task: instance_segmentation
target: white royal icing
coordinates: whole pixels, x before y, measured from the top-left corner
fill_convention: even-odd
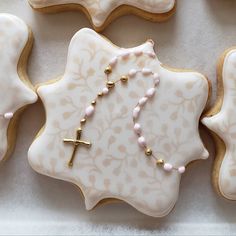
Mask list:
[[[147,54],[154,55],[153,44],[150,40],[136,48],[123,49],[117,47],[90,29],[81,29],[72,39],[69,47],[68,58],[65,72],[61,79],[55,83],[39,86],[38,91],[46,111],[46,124],[31,146],[28,155],[30,164],[38,172],[59,179],[71,182],[79,186],[85,196],[86,209],[92,209],[101,200],[107,198],[115,198],[125,201],[140,211],[151,216],[161,217],[169,213],[177,201],[181,174],[177,171],[168,172],[158,167],[152,159],[147,158],[137,142],[137,137],[133,129],[132,113],[134,108],[142,95],[153,86],[153,80],[149,76],[138,73],[134,76],[135,72],[147,68],[160,76],[160,83],[154,97],[142,109],[139,121],[142,126],[145,138],[155,154],[174,166],[184,166],[193,160],[207,158],[208,154],[201,141],[198,130],[199,119],[207,101],[208,95],[208,83],[204,76],[195,72],[174,72],[162,66],[158,59],[147,56]],[[96,111],[86,125],[81,139],[92,142],[92,148],[79,147],[72,168],[67,167],[74,146],[63,143],[63,138],[75,138],[75,133],[86,108],[98,93],[104,89],[106,78],[104,71],[109,62],[116,63],[112,73],[108,78],[114,81],[130,73],[131,77],[127,85],[117,84],[101,101],[96,103]],[[116,57],[124,54],[124,59],[117,62]],[[134,53],[141,56],[134,57]]]
[[[223,98],[223,102],[220,111],[216,114],[214,116],[203,118],[202,123],[204,124],[221,138],[225,144],[226,150],[219,171],[218,183],[219,189],[223,196],[227,198],[232,200],[236,200],[236,122],[235,124],[236,111],[235,106],[236,108],[236,48],[227,53],[224,60],[223,65],[222,75],[223,85],[223,89],[222,87],[224,93]]]
[[[37,9],[38,8],[42,8],[52,6],[67,4],[78,4],[84,7],[88,12],[91,17],[93,24],[97,27],[101,27],[104,23],[110,14],[117,8],[122,5],[127,5],[135,7],[151,13],[158,13],[156,14],[166,13],[172,10],[175,4],[175,0],[144,0],[140,1],[134,0],[28,0],[32,7]]]
[[[29,38],[29,31],[27,26],[22,20],[15,16],[9,14],[5,14],[1,13],[0,16],[0,102],[0,147],[0,161],[4,158],[7,152],[9,144],[8,141],[8,129],[11,119],[16,111],[21,108],[28,104],[35,102],[37,99],[37,95],[23,82],[24,78],[18,74],[19,70],[18,65],[21,54],[27,43]]]

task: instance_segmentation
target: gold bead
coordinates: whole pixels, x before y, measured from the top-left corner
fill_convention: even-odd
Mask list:
[[[100,91],[98,94],[98,97],[102,97],[103,95],[102,91],[101,93]]]
[[[87,123],[86,122],[86,118],[82,118],[84,119],[81,119],[80,123],[83,124]]]
[[[82,128],[80,126],[77,130],[78,132],[82,132]]]
[[[158,159],[156,163],[158,165],[163,165],[164,164],[164,160],[162,159]]]
[[[149,148],[148,147],[145,151],[146,156],[151,156],[152,154],[152,150]]]
[[[96,100],[93,100],[91,103],[91,105],[96,105]]]
[[[73,166],[73,162],[69,162],[68,165],[69,168],[72,168]]]
[[[108,81],[106,84],[107,88],[109,89],[114,87],[115,85],[116,84],[112,81]]]
[[[123,76],[120,78],[121,82],[125,83],[128,82],[128,77],[127,76]]]
[[[112,70],[111,66],[107,66],[104,72],[104,73],[108,75],[109,74],[113,71]]]

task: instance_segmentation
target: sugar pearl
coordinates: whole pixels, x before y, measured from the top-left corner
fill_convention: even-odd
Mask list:
[[[138,144],[139,142],[140,147],[145,147],[146,145],[146,141],[144,137],[142,136],[141,135],[138,139]]]
[[[154,73],[153,75],[155,87],[156,86],[160,83],[160,77],[158,73]]]
[[[142,71],[143,75],[149,75],[153,72],[148,68],[143,68]]]
[[[86,116],[88,116],[88,117],[92,115],[93,115],[95,108],[94,110],[94,106],[91,105],[87,107],[85,111]]]
[[[141,132],[141,125],[139,123],[135,123],[134,127],[134,131],[138,134],[142,133]]]
[[[112,58],[111,62],[110,60],[110,65],[113,66],[115,66],[118,60],[119,59],[115,56],[116,57]]]
[[[137,56],[140,56],[144,53],[142,52],[144,51],[138,50],[133,53]]]
[[[154,85],[157,86],[159,85],[160,81],[159,79],[155,79],[154,81]]]
[[[178,168],[178,172],[181,174],[183,174],[184,173],[186,168],[184,167],[186,166],[182,166]]]
[[[160,77],[158,73],[154,73],[153,76],[154,80],[160,79]]]
[[[141,106],[145,105],[148,99],[148,97],[143,97],[138,101],[140,102],[138,102],[140,106]]]
[[[155,88],[152,88],[148,89],[148,90],[146,94],[147,97],[149,98],[153,97],[153,96],[155,93],[156,89]]]
[[[137,70],[133,69],[131,69],[128,74],[130,76],[128,77],[132,77],[131,78],[135,76],[137,72]]]
[[[129,52],[125,52],[120,55],[122,58],[123,59],[127,59],[129,57],[130,53]]]
[[[9,113],[5,113],[4,116],[5,119],[11,119],[13,117],[13,113],[11,112],[7,112]]]
[[[104,95],[108,94],[109,90],[107,87],[104,87],[102,91],[102,92]]]
[[[138,106],[134,108],[133,113],[133,117],[135,120],[138,116],[140,112],[140,107]]]
[[[154,52],[147,52],[147,55],[152,58],[155,58],[156,56]]]
[[[170,163],[165,163],[163,167],[165,171],[169,172],[170,171],[174,168],[173,167]]]

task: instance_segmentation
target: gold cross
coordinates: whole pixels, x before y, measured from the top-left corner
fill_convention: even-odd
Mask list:
[[[76,139],[65,139],[63,140],[65,143],[72,144],[74,147],[71,157],[70,161],[68,162],[68,166],[71,167],[73,166],[73,163],[77,149],[78,149],[79,145],[83,145],[89,148],[90,148],[92,144],[89,142],[85,142],[87,141],[80,140],[82,133],[82,129],[80,128],[78,128],[76,132]]]

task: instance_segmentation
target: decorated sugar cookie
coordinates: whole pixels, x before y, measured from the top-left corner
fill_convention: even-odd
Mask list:
[[[15,16],[8,14],[0,14],[0,91],[1,89],[0,96],[0,141],[0,161],[6,159],[10,154],[13,148],[15,140],[17,120],[22,109],[24,107],[29,104],[34,103],[37,99],[37,95],[35,94],[26,74],[26,66],[27,60],[32,44],[32,36],[26,24],[20,19]]]
[[[46,123],[33,143],[29,150],[29,161],[32,167],[39,173],[70,182],[78,186],[84,195],[87,210],[94,208],[102,200],[115,198],[126,202],[145,214],[156,217],[162,217],[169,213],[177,201],[181,176],[184,172],[188,163],[197,159],[204,159],[208,157],[208,153],[204,147],[200,138],[198,130],[199,119],[208,99],[208,82],[204,76],[195,72],[173,71],[167,68],[160,63],[153,49],[154,45],[151,40],[137,47],[127,49],[119,48],[90,29],[82,29],[73,38],[69,46],[68,59],[65,72],[59,81],[43,85],[38,88],[38,93],[44,105],[46,113]]]
[[[97,31],[102,30],[112,21],[116,18],[122,15],[129,14],[135,14],[152,21],[163,21],[167,19],[174,13],[175,7],[175,0],[143,0],[141,1],[133,0],[77,0],[28,0],[30,4],[34,9],[45,12],[55,12],[69,10],[81,10],[87,15],[91,22],[93,26]]]
[[[208,112],[207,112],[206,116],[202,121],[212,132],[216,142],[217,154],[217,159],[216,157],[213,173],[213,182],[216,189],[221,195],[228,199],[232,200],[236,200],[236,149],[235,151],[236,143],[236,125],[235,121],[236,117],[236,48],[229,50],[225,52],[220,61],[218,68],[218,99],[214,107]]]

